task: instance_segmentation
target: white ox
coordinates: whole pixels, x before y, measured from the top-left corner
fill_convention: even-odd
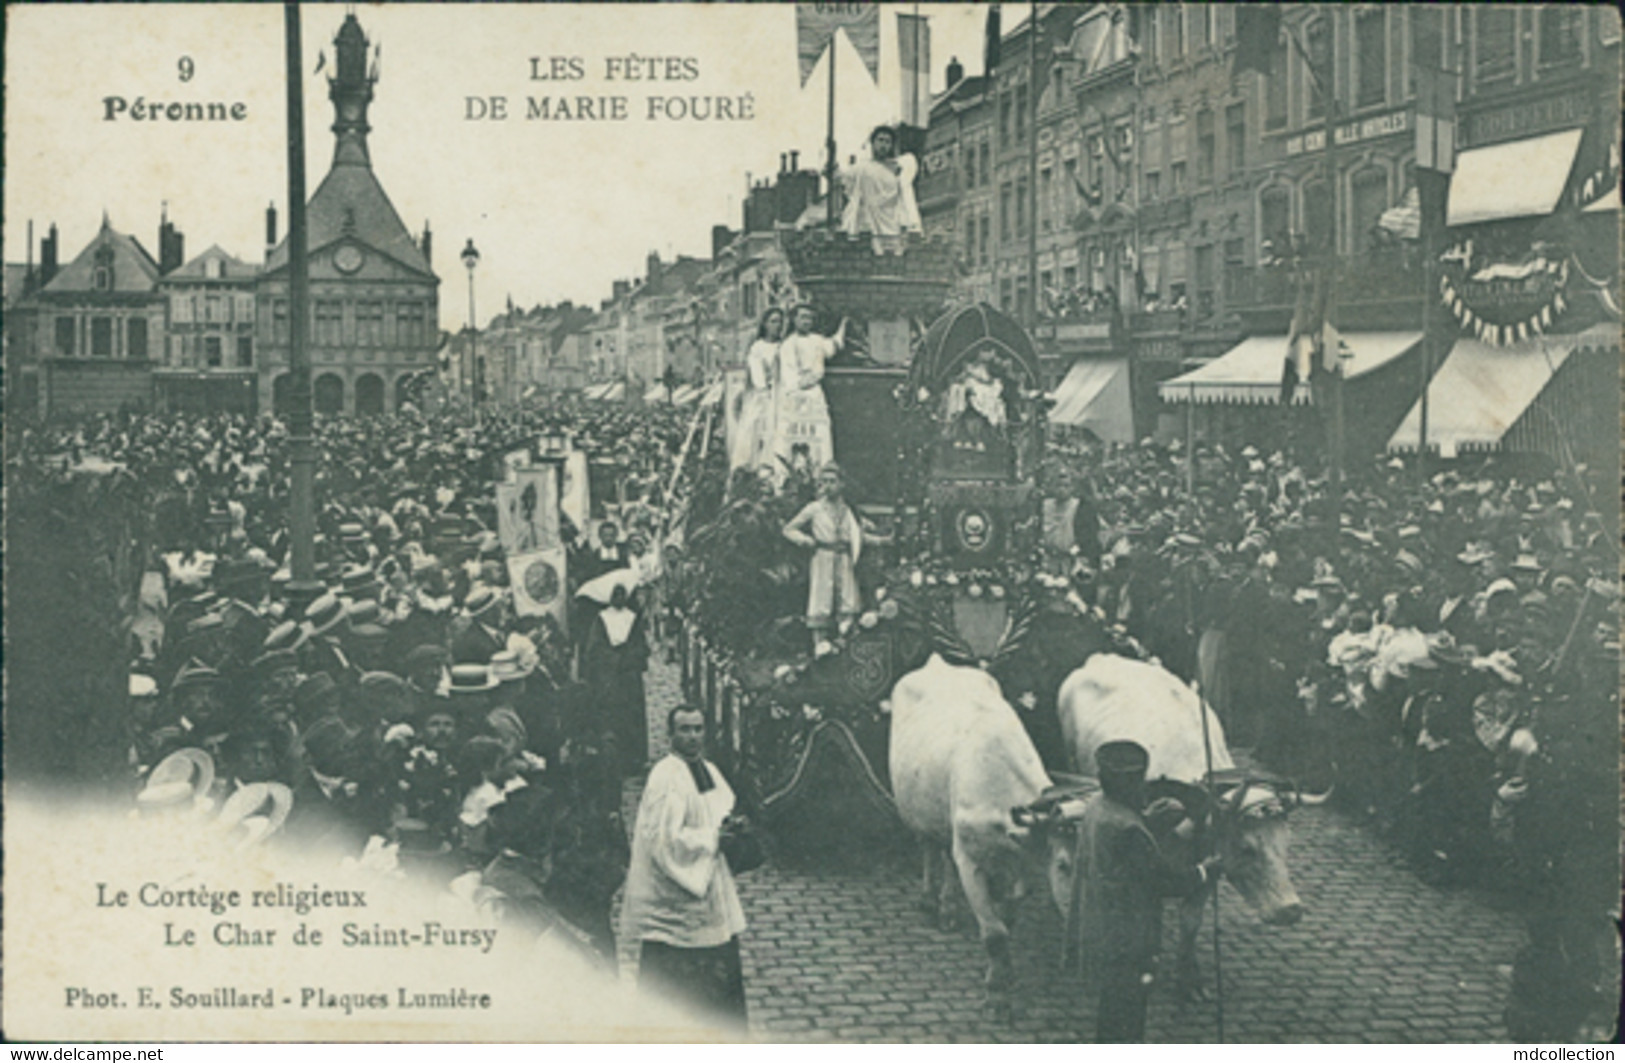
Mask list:
[[[1096,776],[1095,751],[1109,740],[1133,740],[1149,752],[1147,777],[1151,793],[1177,796],[1190,808],[1202,834],[1214,831],[1226,876],[1267,925],[1292,925],[1304,912],[1286,863],[1290,837],[1285,813],[1293,798],[1286,783],[1263,774],[1237,772],[1219,721],[1195,691],[1159,665],[1098,653],[1065,680],[1058,695],[1058,713],[1072,765],[1081,775]],[[1204,889],[1182,903],[1178,967],[1180,988],[1187,994],[1200,993],[1194,942],[1210,892]],[[1201,836],[1188,846],[1178,838],[1165,839],[1177,858],[1196,860],[1206,838]],[[1068,865],[1052,869],[1052,883],[1059,896],[1072,892]],[[1217,808],[1206,809],[1209,742]],[[1204,741],[1203,714],[1208,728]]]
[[[950,665],[934,654],[925,665],[900,679],[892,692],[889,765],[895,802],[903,821],[924,840],[926,901],[942,920],[952,884],[944,874],[941,889],[933,894],[932,881],[945,849],[950,852],[989,958],[986,988],[995,1010],[1008,1014],[1012,968],[1009,946],[1010,903],[1038,871],[1045,852],[1043,838],[1013,820],[1012,809],[1033,804],[1051,783],[1030,738],[993,678],[979,669]]]

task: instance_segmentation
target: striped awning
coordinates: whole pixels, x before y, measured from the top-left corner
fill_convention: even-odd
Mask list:
[[[1286,335],[1249,336],[1221,357],[1159,385],[1159,398],[1167,403],[1192,402],[1199,404],[1279,404],[1287,345]],[[1345,379],[1354,379],[1377,370],[1418,345],[1423,337],[1421,332],[1341,332],[1340,339],[1347,352],[1343,370]],[[1293,405],[1310,404],[1312,388],[1298,387],[1293,396]]]
[[[1495,449],[1555,376],[1575,350],[1590,347],[1618,350],[1620,339],[1618,323],[1600,324],[1577,334],[1542,336],[1500,347],[1469,337],[1459,339],[1428,385],[1428,444],[1447,459],[1463,451]],[[1419,448],[1420,405],[1417,401],[1388,442],[1389,451],[1413,451]]]
[[[1567,187],[1584,130],[1579,128],[1477,148],[1459,153],[1451,180],[1447,206],[1447,223],[1450,227],[1513,218],[1547,216],[1554,211]]]

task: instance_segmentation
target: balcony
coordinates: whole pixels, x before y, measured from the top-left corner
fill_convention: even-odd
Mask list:
[[[1340,310],[1339,317],[1351,309],[1362,318],[1372,316],[1393,321],[1393,327],[1412,324],[1410,319],[1419,315],[1425,280],[1421,262],[1401,249],[1380,251],[1338,261],[1331,283],[1332,301]],[[1224,270],[1222,289],[1224,310],[1245,315],[1290,316],[1297,298],[1297,279],[1290,268],[1229,266]]]

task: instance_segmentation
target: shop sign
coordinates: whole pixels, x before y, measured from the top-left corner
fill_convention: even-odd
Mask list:
[[[1353,144],[1409,130],[1411,126],[1411,116],[1409,110],[1402,109],[1348,123],[1335,127],[1335,143],[1339,146]],[[1290,156],[1323,150],[1325,146],[1325,129],[1318,129],[1289,137],[1286,142],[1286,153]]]

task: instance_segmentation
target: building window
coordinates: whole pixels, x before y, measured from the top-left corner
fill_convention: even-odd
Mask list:
[[[1406,10],[1411,22],[1413,64],[1435,69],[1444,66],[1444,48],[1446,11],[1439,7],[1419,7]]]
[[[1177,196],[1184,194],[1186,187],[1186,162],[1175,162],[1170,167],[1170,176],[1171,182],[1170,195]]]
[[[1303,226],[1311,251],[1319,252],[1332,249],[1335,226],[1331,215],[1332,203],[1327,193],[1327,186],[1324,180],[1317,180],[1304,187],[1303,200],[1304,221]]]
[[[1356,91],[1356,106],[1361,108],[1379,106],[1385,102],[1387,75],[1386,28],[1386,9],[1371,8],[1357,12],[1355,16],[1355,39],[1357,68]]]
[[[1284,187],[1277,186],[1266,190],[1260,198],[1260,236],[1264,250],[1260,256],[1265,258],[1285,257],[1290,247],[1291,227],[1291,204],[1289,192]]]
[[[1076,209],[1077,201],[1077,160],[1075,157],[1064,160],[1063,164],[1066,180],[1064,187],[1060,190],[1060,196],[1065,204],[1064,213],[1069,215]]]
[[[95,317],[90,320],[90,354],[94,357],[111,357],[113,353],[113,323],[110,317]]]
[[[1000,234],[1001,240],[1011,240],[1011,185],[1007,182],[1003,182],[1000,188]]]
[[[205,361],[208,368],[220,368],[223,360],[223,345],[221,337],[212,335],[204,338]]]
[[[398,343],[407,347],[420,345],[425,342],[425,331],[427,318],[424,305],[417,302],[404,302],[397,305]]]
[[[1024,139],[1026,131],[1026,120],[1028,113],[1028,87],[1024,84],[1017,86],[1015,91],[1014,136],[1018,142]]]
[[[1204,184],[1211,183],[1215,176],[1216,164],[1216,138],[1214,118],[1211,110],[1205,108],[1197,112],[1196,124],[1197,132],[1197,180]]]
[[[977,185],[976,162],[976,148],[972,146],[965,149],[965,164],[964,187],[973,188]]]
[[[1000,309],[1006,313],[1012,312],[1013,284],[1011,278],[1005,278],[1000,281]]]
[[[1355,174],[1352,184],[1352,198],[1353,248],[1358,251],[1370,250],[1377,246],[1378,223],[1382,214],[1388,207],[1387,182],[1386,174],[1380,169],[1372,168]]]
[[[211,294],[206,297],[205,304],[205,321],[210,323],[225,322],[223,301],[220,296]]]
[[[253,344],[252,337],[247,335],[238,335],[237,340],[237,367],[242,368],[250,368],[253,364]]]
[[[758,315],[757,305],[758,285],[753,282],[747,282],[741,286],[741,303],[743,316],[748,320],[754,320]]]
[[[1026,235],[1027,230],[1027,208],[1029,197],[1029,187],[1025,177],[1018,179],[1016,184],[1015,203],[1015,230],[1018,237]]]
[[[1265,79],[1265,128],[1276,129],[1284,128],[1288,121],[1287,64],[1286,51],[1277,45],[1270,51],[1269,72]]]
[[[1040,171],[1040,197],[1039,206],[1040,232],[1049,232],[1053,226],[1051,220],[1055,212],[1055,207],[1053,201],[1054,190],[1052,169],[1046,167]]]
[[[103,266],[96,266],[94,270],[93,284],[96,291],[110,291],[112,275],[110,268]]]
[[[1329,18],[1321,17],[1308,24],[1305,31],[1306,49],[1311,67],[1305,66],[1304,77],[1307,103],[1306,116],[1310,119],[1323,118],[1325,113],[1325,102],[1322,80],[1330,75],[1333,67],[1331,60],[1332,38]]]
[[[1039,273],[1040,281],[1040,289],[1043,305],[1048,308],[1052,299],[1059,294],[1055,292],[1053,287],[1054,275],[1052,270],[1044,270]]]
[[[55,318],[55,350],[58,355],[73,356],[76,352],[76,320],[69,316],[60,316]]]
[[[1214,247],[1211,243],[1196,247],[1195,254],[1196,307],[1199,315],[1206,316],[1211,315],[1215,310],[1214,265]]]
[[[357,340],[359,345],[376,347],[383,345],[383,319],[384,315],[383,304],[377,301],[365,301],[357,305]]]
[[[1158,199],[1161,194],[1160,171],[1147,171],[1144,176],[1144,196],[1147,202],[1152,202]]]
[[[128,320],[126,330],[127,349],[126,356],[132,359],[144,360],[148,358],[148,341],[147,320],[142,317],[133,317]]]
[[[1173,5],[1169,10],[1170,20],[1169,49],[1170,59],[1178,59],[1184,56],[1186,49],[1185,7],[1181,5]]]
[[[1078,272],[1076,266],[1065,266],[1062,270],[1062,291],[1064,295],[1073,292],[1077,288],[1078,280]]]
[[[1010,121],[1012,100],[1008,96],[1000,98],[999,109],[998,134],[1001,147],[1008,146],[1010,137]]]
[[[1212,36],[1210,31],[1211,19],[1216,9],[1203,6],[1190,8],[1194,20],[1193,31],[1193,49],[1198,50],[1205,49],[1211,46]]]
[[[1226,157],[1228,172],[1233,175],[1238,175],[1244,171],[1246,164],[1246,131],[1245,104],[1238,103],[1229,106],[1226,110],[1227,128],[1227,146]]]
[[[1542,65],[1553,65],[1577,62],[1581,56],[1581,39],[1583,31],[1585,13],[1583,8],[1558,4],[1549,4],[1540,7],[1538,17],[1539,47],[1539,60]]]
[[[1088,139],[1087,146],[1088,168],[1088,184],[1091,193],[1098,196],[1103,194],[1104,188],[1104,149],[1101,135],[1091,135]]]
[[[979,238],[979,263],[985,266],[990,262],[990,246],[991,220],[988,215],[983,214],[980,221]]]
[[[324,300],[314,303],[315,323],[315,335],[314,344],[318,346],[339,346],[342,341],[342,304],[337,301]]]
[[[979,162],[978,169],[983,186],[991,186],[990,149],[990,144],[985,140],[980,143],[978,148]]]
[[[1512,6],[1486,5],[1474,12],[1477,19],[1475,58],[1475,72],[1478,82],[1490,82],[1512,77],[1516,69],[1516,46],[1517,12]]]
[[[288,304],[286,300],[276,300],[273,304],[273,329],[272,334],[274,342],[281,344],[289,343],[288,310]]]

